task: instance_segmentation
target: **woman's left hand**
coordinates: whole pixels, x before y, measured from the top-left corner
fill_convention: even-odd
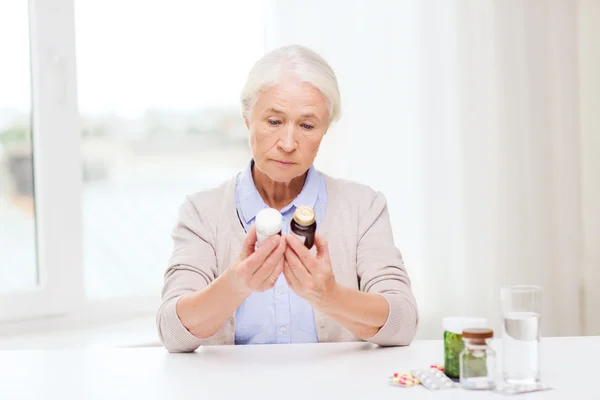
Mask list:
[[[331,264],[327,242],[325,238],[315,233],[315,245],[317,250],[316,257],[311,253],[295,235],[289,233],[286,237],[287,246],[284,256],[284,261],[283,272],[288,284],[294,292],[311,303],[314,307],[326,302],[328,297],[333,294],[337,286]]]

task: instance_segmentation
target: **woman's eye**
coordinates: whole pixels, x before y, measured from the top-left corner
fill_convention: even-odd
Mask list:
[[[269,125],[273,126],[277,126],[278,125],[282,122],[278,120],[268,120]]]
[[[315,127],[309,124],[301,124],[301,127],[305,128],[303,129],[311,130]]]

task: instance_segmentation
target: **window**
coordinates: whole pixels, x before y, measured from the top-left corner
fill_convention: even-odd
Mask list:
[[[2,57],[2,73],[0,77],[0,176],[0,286],[0,321],[10,321],[38,316],[57,315],[71,312],[83,303],[83,282],[81,268],[81,244],[79,196],[81,183],[79,147],[76,139],[78,130],[76,102],[74,44],[72,3],[67,0],[30,0],[7,0],[0,3],[0,53]]]
[[[8,0],[0,3],[0,52],[3,62],[0,77],[0,308],[0,322],[52,315],[89,316],[97,312],[100,319],[126,308],[122,315],[156,310],[143,300],[157,301],[171,249],[170,233],[185,195],[214,186],[235,174],[251,160],[246,128],[240,115],[239,95],[250,67],[264,52],[263,0],[243,2],[104,0]]]
[[[82,128],[84,260],[86,293],[91,299],[128,298],[143,295],[158,296],[171,250],[170,234],[185,195],[214,186],[234,175],[250,160],[247,132],[240,114],[238,99],[248,71],[264,51],[262,1],[172,1],[112,0],[108,1],[76,0],[75,5],[76,18],[79,108]]]
[[[29,23],[27,1],[3,1],[0,5],[0,47],[2,54],[2,72],[0,76],[0,292],[7,293],[35,288],[38,284],[38,271],[36,259],[36,244],[33,169],[33,157],[31,135],[31,101]]]

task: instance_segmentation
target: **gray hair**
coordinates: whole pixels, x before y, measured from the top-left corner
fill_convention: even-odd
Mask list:
[[[340,94],[337,79],[334,72],[327,62],[314,51],[299,45],[289,45],[270,51],[255,63],[248,76],[240,97],[242,114],[245,118],[249,118],[253,107],[261,93],[265,90],[275,85],[285,77],[292,76],[310,84],[320,91],[329,103],[329,122],[338,121],[341,115]]]

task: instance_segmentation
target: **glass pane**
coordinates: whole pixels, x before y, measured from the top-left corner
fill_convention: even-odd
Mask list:
[[[85,271],[87,295],[93,297],[116,297],[159,293],[172,245],[170,235],[185,195],[214,186],[237,173],[250,159],[247,132],[239,111],[238,98],[249,69],[264,52],[262,1],[192,1],[76,0],[76,15],[79,107],[82,117],[84,180],[83,202]]]
[[[33,288],[38,284],[38,275],[36,255],[36,241],[31,128],[31,102],[30,55],[28,2],[20,0],[5,0],[0,2],[0,101],[0,292],[10,292]]]

